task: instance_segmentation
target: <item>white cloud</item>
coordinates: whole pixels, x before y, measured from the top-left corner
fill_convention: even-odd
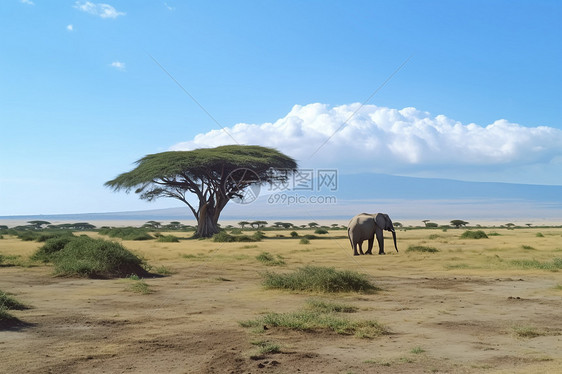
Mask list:
[[[169,3],[165,2],[164,3],[165,7],[170,11],[174,11],[175,9],[176,8],[167,4]]]
[[[116,61],[115,61],[110,64],[110,66],[111,66],[119,70],[120,70],[124,71],[126,66],[124,62]]]
[[[73,26],[74,25],[70,24],[66,26],[66,29],[69,31],[73,31]]]
[[[21,3],[29,5],[35,5],[35,3],[33,1],[29,0],[20,0]]]
[[[303,106],[297,105],[284,117],[271,123],[255,124],[240,123],[226,129],[239,144],[257,144],[276,148],[298,160],[301,165],[320,165],[344,168],[351,172],[371,171],[384,173],[466,178],[487,172],[493,174],[503,170],[514,179],[512,168],[541,169],[546,176],[550,167],[562,169],[562,130],[544,126],[536,127],[526,127],[501,119],[484,127],[473,123],[466,125],[442,115],[432,116],[427,112],[410,107],[401,110],[371,105],[362,106],[358,103],[331,107],[325,104],[316,103]],[[216,146],[233,143],[232,138],[224,131],[218,129],[197,135],[192,139],[172,146],[173,151]]]
[[[75,8],[81,11],[98,16],[102,18],[116,18],[119,16],[125,15],[127,13],[117,11],[114,7],[108,4],[102,3],[93,3],[89,1],[76,1],[74,7]]]

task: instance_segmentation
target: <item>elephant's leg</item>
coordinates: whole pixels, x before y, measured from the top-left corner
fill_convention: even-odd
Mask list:
[[[374,237],[368,240],[368,249],[365,253],[365,254],[372,255],[372,250],[374,242]]]
[[[353,243],[354,256],[358,256],[359,254],[357,250],[358,243]]]
[[[383,255],[385,254],[384,249],[384,238],[382,229],[381,229],[377,227],[375,231],[375,232],[379,247],[379,255]]]
[[[358,243],[359,248],[359,252],[362,256],[364,253],[362,249],[362,241],[361,241],[359,242]]]

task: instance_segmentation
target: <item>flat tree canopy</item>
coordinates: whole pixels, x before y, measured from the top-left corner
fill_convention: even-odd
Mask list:
[[[205,148],[188,151],[172,151],[148,155],[137,161],[135,168],[104,184],[116,191],[123,190],[129,192],[134,189],[141,199],[151,201],[160,197],[168,197],[177,199],[188,205],[198,222],[197,236],[208,237],[218,232],[218,220],[221,212],[231,198],[241,197],[243,190],[249,186],[267,183],[284,183],[297,167],[295,160],[274,149],[259,146],[237,145],[230,145],[213,148]],[[200,204],[196,207],[189,203],[186,196],[187,192],[197,195]]]

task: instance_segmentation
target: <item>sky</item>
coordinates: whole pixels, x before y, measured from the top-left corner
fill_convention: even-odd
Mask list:
[[[562,185],[562,3],[558,1],[290,1],[113,1],[75,1],[5,0],[0,5],[0,215],[18,215],[122,211],[176,207],[179,203],[168,199],[149,204],[133,194],[114,193],[102,184],[133,168],[134,162],[147,154],[236,143],[272,146],[297,159],[301,167],[338,169],[340,173],[372,173],[470,181]]]

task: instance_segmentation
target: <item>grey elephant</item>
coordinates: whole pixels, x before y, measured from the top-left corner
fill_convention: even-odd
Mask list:
[[[368,248],[365,254],[372,254],[372,250],[375,234],[379,245],[379,255],[384,254],[384,246],[383,229],[392,232],[395,249],[398,253],[396,242],[396,235],[392,221],[388,215],[383,213],[369,214],[365,213],[361,213],[352,218],[348,225],[348,236],[355,255],[363,255],[362,244],[364,240],[368,240]],[[359,253],[357,250],[357,245],[359,248]]]

